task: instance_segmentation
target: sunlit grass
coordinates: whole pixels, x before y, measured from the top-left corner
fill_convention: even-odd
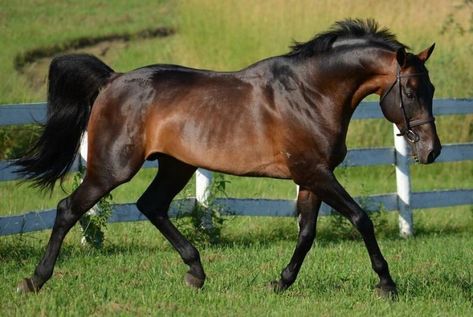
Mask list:
[[[410,46],[415,53],[437,42],[436,50],[429,64],[431,77],[437,88],[436,96],[449,97],[473,96],[473,88],[468,84],[473,78],[471,73],[465,70],[473,68],[473,62],[470,57],[473,47],[473,35],[469,34],[460,35],[450,32],[441,35],[441,30],[449,14],[455,11],[452,1],[399,1],[394,7],[390,1],[370,1],[356,2],[347,0],[337,1],[289,1],[285,0],[241,1],[225,1],[225,5],[213,0],[178,1],[178,23],[182,36],[182,41],[176,42],[175,50],[176,56],[181,56],[184,64],[200,67],[227,70],[238,69],[265,57],[285,53],[292,41],[307,41],[317,33],[324,31],[335,21],[349,17],[356,18],[375,18],[382,27],[387,27],[398,36],[399,40]],[[461,24],[468,25],[469,14],[463,12],[455,15]]]
[[[13,291],[17,282],[31,273],[41,254],[49,232],[35,233],[12,237],[3,237],[0,246],[0,258],[2,265],[0,272],[0,314],[5,315],[39,315],[46,311],[52,315],[155,315],[218,316],[291,315],[312,316],[316,315],[393,316],[415,315],[420,316],[470,316],[473,311],[472,293],[473,277],[467,263],[473,262],[471,224],[467,209],[460,214],[463,220],[445,232],[423,231],[415,239],[405,240],[389,235],[380,240],[381,247],[389,263],[393,276],[399,287],[399,299],[395,302],[377,299],[372,290],[377,278],[370,268],[368,257],[362,242],[343,239],[333,240],[330,236],[330,225],[324,217],[319,222],[318,241],[307,257],[298,279],[291,289],[283,294],[275,294],[267,290],[266,284],[277,277],[289,259],[295,245],[296,231],[295,218],[240,217],[230,220],[223,234],[224,245],[200,247],[202,261],[209,279],[203,290],[197,291],[187,288],[182,279],[186,267],[162,236],[148,222],[110,225],[104,249],[97,251],[79,246],[80,232],[75,228],[67,238],[53,277],[39,294],[32,296],[19,296]],[[444,218],[439,211],[418,219],[419,225],[430,223],[437,227]]]

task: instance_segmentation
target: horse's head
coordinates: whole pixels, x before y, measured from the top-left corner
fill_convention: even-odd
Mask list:
[[[397,125],[401,133],[399,134],[405,137],[411,146],[413,154],[417,161],[424,164],[428,164],[433,162],[437,158],[441,151],[441,144],[437,134],[436,128],[432,111],[432,103],[434,91],[434,87],[430,80],[428,72],[424,64],[430,56],[434,48],[434,44],[431,47],[416,55],[407,53],[403,47],[396,52],[396,64],[397,62],[396,80],[391,84],[386,86],[380,101],[381,108],[386,118]]]

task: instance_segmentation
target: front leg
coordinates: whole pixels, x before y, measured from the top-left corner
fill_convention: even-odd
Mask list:
[[[318,213],[320,207],[321,201],[316,195],[307,189],[301,187],[298,194],[297,205],[297,211],[299,218],[299,232],[298,241],[292,257],[289,263],[282,272],[279,281],[274,281],[271,283],[271,287],[278,292],[286,289],[293,284],[296,279],[305,257],[312,246],[316,233],[316,225]]]
[[[392,297],[397,295],[396,286],[390,275],[388,265],[379,248],[374,232],[373,223],[365,212],[345,190],[335,177],[332,171],[328,169],[318,168],[311,170],[309,177],[305,177],[300,181],[310,183],[309,188],[325,202],[344,216],[355,226],[362,236],[370,258],[373,270],[378,274],[380,281],[376,287],[377,291],[380,295]]]

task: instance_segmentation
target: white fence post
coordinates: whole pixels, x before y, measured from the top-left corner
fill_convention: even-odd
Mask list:
[[[88,136],[87,131],[85,131],[82,136],[80,147],[80,159],[84,161],[85,162],[87,161],[87,157],[88,147],[87,138]]]
[[[87,131],[85,131],[82,136],[80,147],[80,151],[79,149],[80,154],[79,161],[80,159],[80,164],[82,164],[82,160],[85,164],[87,162],[88,144],[87,140],[88,136]],[[87,214],[92,215],[96,215],[97,213],[94,205],[88,212],[87,210]],[[83,235],[81,239],[81,244],[85,245],[87,242],[85,236]],[[84,179],[81,179],[81,183],[82,181]]]
[[[208,202],[210,191],[212,179],[212,172],[204,169],[197,169],[196,174],[196,200],[198,204],[204,207],[208,207]],[[211,215],[208,211],[202,219],[202,224],[203,228],[208,229],[212,228],[212,220]]]
[[[404,137],[396,136],[399,132],[397,126],[393,123],[394,131],[395,159],[397,191],[397,198],[399,214],[399,223],[400,235],[405,238],[412,236],[414,231],[413,228],[413,217],[410,204],[411,192],[411,183],[409,167],[409,147]]]

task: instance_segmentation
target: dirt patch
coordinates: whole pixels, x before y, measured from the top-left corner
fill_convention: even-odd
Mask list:
[[[50,46],[36,48],[26,52],[17,55],[14,60],[15,69],[26,77],[31,86],[35,90],[42,89],[46,83],[48,70],[50,62],[53,56],[60,54],[71,53],[88,53],[106,59],[108,54],[112,51],[123,49],[133,41],[166,37],[174,34],[175,30],[171,28],[160,27],[153,29],[147,29],[134,33],[113,34],[99,37],[84,37],[68,41],[63,43]]]

